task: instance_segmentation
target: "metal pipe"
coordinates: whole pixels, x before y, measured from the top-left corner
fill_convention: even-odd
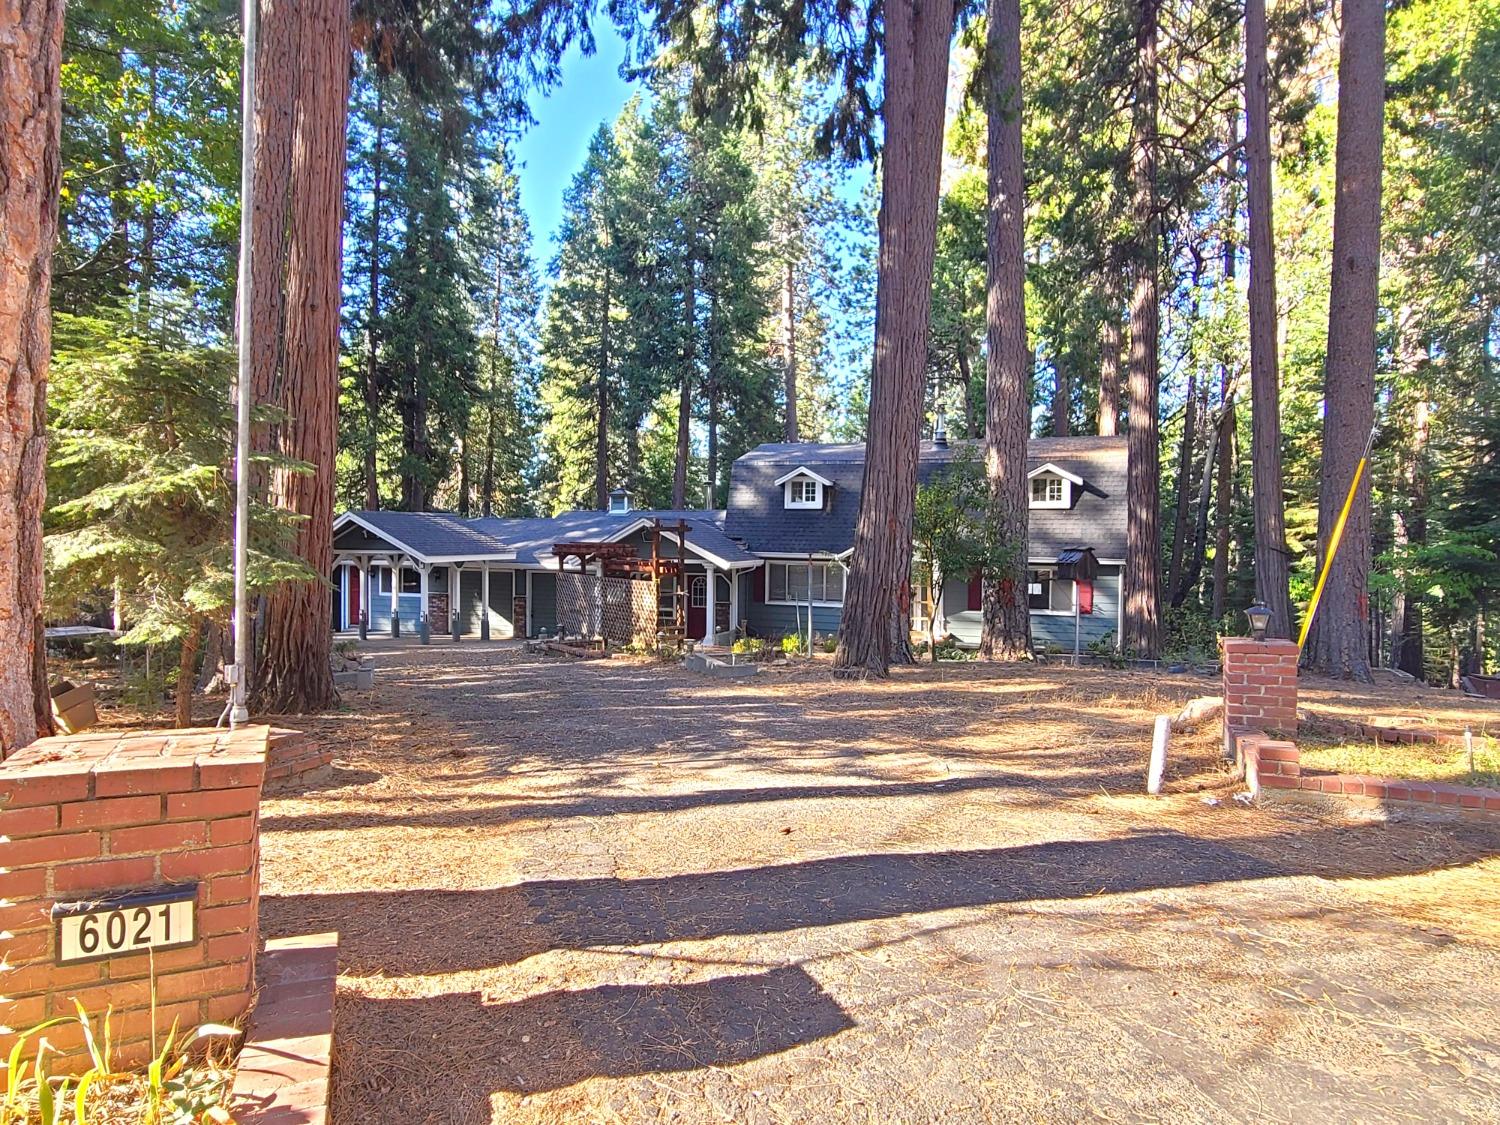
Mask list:
[[[243,0],[241,195],[240,239],[237,288],[238,356],[236,383],[235,504],[233,550],[234,606],[233,610],[234,672],[226,675],[231,685],[230,725],[232,729],[248,721],[246,672],[249,666],[248,555],[250,492],[250,450],[252,375],[250,335],[252,281],[251,264],[253,225],[255,125],[255,61],[258,32],[258,0]]]

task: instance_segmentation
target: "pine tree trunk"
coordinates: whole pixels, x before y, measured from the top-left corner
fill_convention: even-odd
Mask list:
[[[707,377],[706,381],[707,415],[706,471],[708,487],[708,508],[717,509],[718,486],[719,404],[720,373],[718,367],[718,335],[719,303],[717,290],[710,298],[709,328],[707,344]]]
[[[884,130],[874,360],[872,369],[863,483],[843,619],[835,665],[841,673],[886,676],[891,662],[910,663],[911,539],[927,349],[950,39],[955,21],[952,0],[891,0],[884,8],[885,39],[883,120]]]
[[[1136,31],[1137,63],[1134,145],[1132,156],[1132,207],[1138,242],[1133,268],[1134,283],[1130,314],[1130,345],[1128,415],[1127,547],[1124,578],[1123,647],[1144,659],[1158,656],[1160,643],[1160,610],[1158,356],[1159,318],[1158,271],[1158,219],[1156,201],[1158,77],[1157,72],[1158,0],[1139,0]]]
[[[1173,528],[1172,554],[1170,560],[1166,589],[1174,604],[1184,570],[1185,555],[1188,547],[1188,531],[1197,421],[1197,386],[1196,371],[1190,368],[1184,405],[1183,432],[1180,441]]]
[[[1236,408],[1232,395],[1229,372],[1225,369],[1217,453],[1217,467],[1215,485],[1215,541],[1211,611],[1215,622],[1221,621],[1227,610],[1230,554],[1232,531],[1231,521],[1235,463],[1235,445],[1237,433]]]
[[[685,509],[688,466],[690,451],[690,431],[694,368],[696,363],[696,263],[690,253],[686,265],[683,299],[685,334],[677,419],[675,468],[673,481],[672,504],[675,510]]]
[[[1072,378],[1068,357],[1058,357],[1055,366],[1055,378],[1054,395],[1052,403],[1052,436],[1063,437],[1069,436],[1072,389]]]
[[[0,34],[0,654],[0,759],[52,730],[42,617],[43,585],[42,515],[46,496],[46,391],[50,353],[52,254],[58,228],[61,111],[60,70],[64,12],[63,0],[34,0],[19,6],[7,5],[7,27]]]
[[[281,453],[314,466],[312,473],[273,472],[272,499],[277,506],[301,516],[293,550],[319,578],[309,582],[281,584],[267,599],[265,657],[260,670],[258,694],[265,710],[283,714],[322,711],[336,701],[330,666],[331,604],[323,579],[331,571],[341,298],[341,248],[351,10],[344,0],[304,0],[306,32],[298,59],[306,82],[299,91],[292,152],[291,235],[288,258],[285,392],[280,402],[286,412]]]
[[[965,416],[965,437],[971,439],[981,436],[979,422],[979,409],[973,385],[971,363],[968,351],[968,341],[961,335],[957,342],[956,353],[957,368],[963,389]]]
[[[1022,142],[1021,13],[1019,0],[987,0],[987,54],[990,61],[987,104],[988,182],[987,255],[986,471],[991,521],[997,540],[1012,552],[999,572],[984,576],[980,654],[986,659],[1018,659],[1031,655],[1030,606],[1026,597],[1029,529],[1029,498],[1027,492],[1027,444],[1030,416],[1029,384],[1031,354],[1027,345],[1024,303],[1024,175]],[[1054,400],[1054,410],[1061,409],[1062,429],[1066,433],[1066,385],[1059,367],[1059,401]]]
[[[1384,0],[1342,0],[1332,265],[1318,525],[1319,565],[1321,569],[1331,536],[1374,422],[1374,384],[1378,289],[1384,89]],[[1367,472],[1362,478],[1308,640],[1306,658],[1310,666],[1327,675],[1364,681],[1370,680],[1367,582],[1371,559],[1370,480]]]
[[[796,334],[795,279],[794,266],[790,256],[785,264],[782,288],[783,318],[783,360],[785,407],[784,439],[787,443],[799,442]]]
[[[471,490],[469,444],[467,434],[461,434],[458,439],[458,457],[459,477],[456,502],[456,508],[460,517],[468,518],[470,514],[470,502]]]
[[[1413,403],[1409,447],[1403,472],[1401,496],[1396,497],[1393,514],[1395,543],[1398,547],[1419,548],[1427,543],[1427,511],[1430,500],[1430,477],[1427,457],[1430,429],[1426,388],[1418,382]],[[1406,588],[1404,584],[1397,587],[1393,617],[1391,665],[1419,679],[1424,679],[1423,609],[1420,592]],[[1402,367],[1408,375],[1413,375],[1426,356],[1414,345],[1409,328],[1404,325],[1399,346]]]
[[[600,366],[596,376],[595,488],[595,508],[602,511],[608,509],[610,488],[608,466],[609,436],[609,372],[612,361],[611,348],[611,334],[612,276],[610,268],[607,264],[604,272],[600,334]]]
[[[372,162],[373,176],[369,273],[368,281],[369,299],[366,330],[367,364],[363,382],[363,392],[366,415],[366,443],[363,452],[363,470],[365,479],[366,507],[372,510],[380,508],[377,454],[381,392],[378,358],[379,338],[378,327],[381,277],[379,251],[382,240],[384,129],[384,80],[377,75],[374,148]]]
[[[1289,592],[1289,556],[1285,541],[1277,331],[1275,256],[1272,222],[1272,163],[1270,140],[1265,0],[1246,0],[1246,85],[1249,276],[1248,305],[1251,364],[1252,445],[1251,454],[1255,536],[1255,579],[1257,599],[1272,611],[1268,636],[1285,639],[1293,636],[1294,619]]]
[[[1119,271],[1111,266],[1106,268],[1104,291],[1105,313],[1100,330],[1100,365],[1097,430],[1100,436],[1114,436],[1118,433],[1122,359],[1121,280]]]
[[[174,723],[178,729],[192,726],[192,698],[196,680],[197,659],[201,648],[203,620],[195,615],[191,620],[181,640],[178,674],[174,692],[175,718]]]

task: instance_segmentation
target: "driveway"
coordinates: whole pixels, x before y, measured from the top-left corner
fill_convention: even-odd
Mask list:
[[[954,666],[905,670],[889,683],[844,684],[815,666],[729,685],[646,663],[540,659],[507,644],[422,647],[382,643],[377,690],[306,726],[336,748],[337,773],[326,785],[264,803],[262,921],[265,937],[334,929],[341,935],[334,1116],[336,1122],[623,1122],[1376,1121],[1500,1119],[1500,837],[1474,827],[1362,822],[1236,804],[1211,728],[1175,741],[1166,797],[1141,794],[1151,719],[1215,683],[1096,670]]]

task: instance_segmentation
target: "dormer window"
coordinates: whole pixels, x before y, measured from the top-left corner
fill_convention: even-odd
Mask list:
[[[631,499],[630,494],[624,487],[614,489],[609,495],[609,512],[613,514],[628,513],[631,509]]]
[[[777,479],[774,484],[783,488],[784,496],[784,508],[789,509],[816,510],[825,507],[825,490],[831,486],[832,482],[805,467],[799,468]]]
[[[1047,463],[1029,472],[1030,509],[1067,509],[1072,507],[1075,489],[1083,485],[1082,478],[1051,463]]]

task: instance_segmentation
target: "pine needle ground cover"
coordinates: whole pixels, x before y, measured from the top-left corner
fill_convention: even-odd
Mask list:
[[[332,779],[263,803],[262,929],[268,937],[336,930],[341,934],[333,1120],[425,1122],[989,1122],[1090,1119],[1391,1121],[1443,1113],[1473,1121],[1500,1116],[1492,1043],[1500,1041],[1500,926],[1491,907],[1500,885],[1500,838],[1484,827],[1370,822],[1298,808],[1242,807],[1220,757],[1216,723],[1174,733],[1165,796],[1143,794],[1152,718],[1218,689],[1216,679],[1041,666],[924,665],[869,684],[833,680],[827,660],[772,667],[747,685],[714,681],[642,660],[575,661],[526,655],[512,644],[403,645],[373,642],[378,691],[346,697],[344,711],[302,724],[336,751]],[[1367,713],[1411,712],[1418,704],[1395,690],[1357,704]],[[1455,696],[1432,691],[1424,716],[1441,723]]]

